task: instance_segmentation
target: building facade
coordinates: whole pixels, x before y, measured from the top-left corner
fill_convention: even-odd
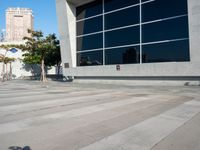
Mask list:
[[[37,76],[41,73],[40,68],[40,66],[36,64],[34,65],[26,64],[22,61],[24,57],[24,53],[26,53],[19,49],[17,49],[13,51],[12,49],[7,51],[7,53],[5,49],[0,48],[0,61],[1,59],[1,58],[6,57],[14,59],[11,63],[7,64],[2,64],[1,60],[0,63],[0,80],[2,77],[2,73],[1,75],[3,65],[4,65],[5,71],[6,73],[7,71],[10,75],[10,72],[12,72],[12,79],[17,79],[26,77],[31,76]],[[46,74],[49,75],[54,75],[58,73],[58,69],[56,66],[46,67]],[[3,45],[24,45],[25,43],[25,41],[17,41],[13,42],[13,41],[11,42],[0,42],[0,46]],[[60,68],[59,73],[62,74],[62,68]]]
[[[200,76],[200,4],[200,0],[125,0],[56,0],[61,45],[63,68],[64,75],[68,76],[85,77],[153,77],[157,76],[178,77],[193,77]]]
[[[23,76],[30,76],[31,74],[31,72],[26,70],[29,70],[25,68],[25,64],[22,62],[23,54],[24,54],[20,49],[16,49],[16,51],[7,51],[6,53],[6,50],[0,48],[0,56],[5,57],[11,58],[15,60],[10,63],[4,64],[1,61],[0,64],[0,72],[2,72],[2,70],[3,64],[4,66],[5,71],[3,72],[10,74],[12,73],[12,78],[15,79],[19,78]],[[3,45],[8,45],[12,44],[16,45],[25,44],[25,42],[21,41],[19,42],[0,42],[0,46]],[[0,78],[2,78],[2,74],[1,73]]]
[[[7,42],[18,41],[22,41],[24,36],[29,37],[30,35],[27,30],[30,29],[32,29],[33,31],[34,26],[34,22],[32,10],[28,8],[8,8],[6,11],[6,40]]]

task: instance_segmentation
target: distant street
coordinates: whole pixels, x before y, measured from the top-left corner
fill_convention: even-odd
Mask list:
[[[178,87],[174,86],[119,86],[113,85],[83,84],[63,82],[49,82],[44,84],[34,81],[24,81],[18,80],[0,83],[0,150],[21,150],[26,146],[30,148],[23,150],[118,150],[200,150],[200,86],[182,86]]]

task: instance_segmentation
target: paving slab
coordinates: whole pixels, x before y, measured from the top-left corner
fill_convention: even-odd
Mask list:
[[[0,150],[7,150],[11,147],[17,149],[29,146],[31,150],[125,150],[179,150],[200,150],[200,132],[199,128],[200,122],[200,86],[141,86],[119,85],[90,83],[73,83],[51,82],[43,84],[36,81],[14,80],[8,82],[0,83]]]

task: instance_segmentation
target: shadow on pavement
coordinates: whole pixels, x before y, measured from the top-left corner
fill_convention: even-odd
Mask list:
[[[46,77],[49,81],[49,79],[53,81],[64,82],[73,82],[73,78],[71,77],[66,77],[62,75],[47,75]],[[22,79],[36,80],[40,80],[40,76],[29,76]]]
[[[30,150],[32,149],[28,146],[22,147],[14,146],[12,146],[7,149],[9,150]]]

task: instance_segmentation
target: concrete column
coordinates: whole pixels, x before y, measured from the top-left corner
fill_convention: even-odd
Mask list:
[[[189,22],[189,26],[190,42],[190,54],[191,62],[200,62],[200,0],[188,0],[188,10]]]
[[[70,68],[72,67],[76,67],[76,13],[75,9],[76,10],[74,5],[70,3],[65,0],[56,0],[57,15],[59,27],[59,31],[60,37],[61,47],[62,61],[63,65],[66,63],[68,63]],[[66,70],[65,68],[64,70]]]

